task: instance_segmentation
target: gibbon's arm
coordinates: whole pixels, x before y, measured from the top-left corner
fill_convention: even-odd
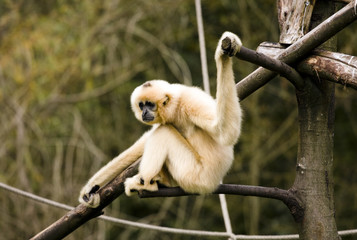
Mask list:
[[[143,155],[144,147],[146,142],[149,135],[152,130],[151,130],[143,134],[141,138],[136,141],[132,146],[110,161],[95,174],[80,191],[79,202],[93,208],[97,207],[100,203],[100,199],[99,194],[96,193],[99,189],[107,184],[131,164]]]
[[[213,114],[205,112],[202,110],[195,114],[190,115],[191,120],[198,126],[211,133],[214,139],[218,139],[221,144],[226,145],[235,145],[240,134],[242,114],[236,90],[232,65],[232,57],[239,51],[242,44],[238,36],[230,32],[225,32],[222,36],[218,43],[215,54],[215,58],[217,70],[217,81],[216,104],[216,108]]]

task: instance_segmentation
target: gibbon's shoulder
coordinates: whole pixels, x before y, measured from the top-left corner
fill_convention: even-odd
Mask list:
[[[182,85],[180,84],[176,84],[180,85],[176,87],[180,88],[180,94],[178,100],[179,98],[179,106],[188,114],[193,114],[193,112],[212,111],[210,110],[214,111],[216,106],[216,102],[212,96],[208,94],[200,88],[199,87]],[[173,84],[171,85],[177,85]]]
[[[207,97],[211,98],[211,96],[205,92],[200,88],[195,86],[189,86],[181,84],[175,83],[173,84],[171,84],[171,86],[184,95],[187,96],[189,95],[193,97],[196,96],[197,96],[197,98],[203,97]]]

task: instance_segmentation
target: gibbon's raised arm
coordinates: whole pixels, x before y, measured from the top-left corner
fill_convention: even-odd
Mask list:
[[[104,186],[125,169],[143,155],[144,148],[145,144],[152,129],[144,134],[129,148],[113,159],[104,166],[94,175],[90,178],[85,186],[81,189],[79,198],[79,202],[89,206],[98,206],[100,202],[99,195],[95,194],[99,188]]]
[[[213,110],[213,104],[211,104],[210,108],[202,108],[205,109],[210,109],[213,111],[198,111],[197,114],[194,113],[189,116],[191,120],[198,126],[211,133],[215,139],[219,139],[220,143],[224,145],[232,145],[236,143],[240,134],[242,114],[235,85],[234,76],[232,65],[232,57],[239,51],[242,44],[239,38],[231,32],[225,32],[219,41],[215,54],[215,58],[217,70],[217,81],[216,104],[216,108]]]

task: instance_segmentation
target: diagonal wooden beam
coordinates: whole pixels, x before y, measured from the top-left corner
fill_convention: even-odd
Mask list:
[[[118,197],[124,192],[124,183],[125,179],[132,176],[136,174],[140,160],[140,159],[125,170],[118,176],[105,186],[98,191],[101,200],[100,205],[96,208],[89,208],[81,204],[72,210],[66,213],[65,215],[31,238],[31,240],[58,240],[62,239],[67,236],[86,222],[103,214],[103,209]]]
[[[283,52],[277,56],[277,59],[288,64],[292,64],[305,58],[309,55],[311,51],[319,46],[350,24],[357,18],[357,14],[355,10],[355,2],[353,1],[348,4],[323,22],[287,48]],[[277,74],[264,68],[260,67],[257,69],[242,80],[236,85],[239,99],[242,100],[263,86],[276,76]]]

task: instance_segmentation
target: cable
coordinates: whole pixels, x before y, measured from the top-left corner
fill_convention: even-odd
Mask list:
[[[208,73],[206,51],[204,33],[203,21],[202,14],[201,1],[199,0],[195,0],[195,6],[196,12],[197,24],[199,39],[200,54],[201,58],[202,74],[203,80],[204,90],[206,93],[210,94],[210,87]],[[234,236],[233,233],[227,205],[226,198],[224,194],[219,194],[219,198],[223,217],[226,230],[231,236]],[[237,238],[233,237],[234,238],[230,237],[231,240],[235,240]]]
[[[196,13],[197,25],[199,38],[199,42],[201,61],[202,73],[203,77],[203,81],[204,89],[206,93],[210,94],[210,87],[208,74],[207,61],[206,52],[205,41],[203,23],[202,17],[201,2],[200,0],[195,0],[195,5]]]

